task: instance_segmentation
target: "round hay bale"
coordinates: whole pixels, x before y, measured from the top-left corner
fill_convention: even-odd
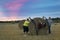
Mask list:
[[[43,35],[47,34],[48,26],[45,20],[43,20],[42,23],[46,23],[46,26],[40,29],[38,33],[39,35]]]
[[[18,23],[20,24],[18,24],[20,29],[23,29],[23,24],[25,20],[23,20]]]
[[[39,36],[41,34],[42,35],[43,34],[47,34],[48,26],[46,22],[46,20],[42,20],[41,18],[35,18],[34,20],[36,24],[35,25],[32,21],[29,27],[29,31],[31,35],[36,35],[37,33],[36,32],[36,28],[38,31]],[[37,27],[38,23],[39,22],[46,23],[46,27],[44,27],[38,30],[37,28],[38,26]]]
[[[29,26],[29,31],[31,35],[36,35],[35,26],[35,25],[31,22]]]

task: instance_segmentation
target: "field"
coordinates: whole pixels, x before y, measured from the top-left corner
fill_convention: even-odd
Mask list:
[[[60,40],[60,23],[53,24],[51,28],[52,33],[47,35],[39,35],[37,36],[38,35],[34,35],[32,36],[33,35],[28,35],[25,37],[22,30],[18,27],[18,23],[13,24],[11,23],[0,23],[0,40]]]

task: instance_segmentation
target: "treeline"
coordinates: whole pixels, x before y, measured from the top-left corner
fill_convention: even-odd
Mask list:
[[[0,21],[0,23],[17,23],[25,21],[23,20],[18,20],[14,21]],[[58,18],[52,18],[53,22],[56,23],[60,23],[60,18],[56,17]],[[34,20],[38,20],[36,19],[41,20],[41,18],[40,18],[34,18]]]
[[[52,18],[53,22],[58,23],[60,23],[60,18],[58,17],[56,18]]]

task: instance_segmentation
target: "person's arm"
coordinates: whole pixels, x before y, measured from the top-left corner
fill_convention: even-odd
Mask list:
[[[30,17],[28,18],[31,23],[31,21],[32,19]]]
[[[52,19],[51,22],[52,25],[54,23]]]

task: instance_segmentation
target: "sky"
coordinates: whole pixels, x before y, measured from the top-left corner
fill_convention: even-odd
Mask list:
[[[13,20],[21,20],[25,18],[32,17],[30,18],[39,17],[43,17],[41,16],[50,17],[60,17],[60,0],[0,0],[0,21],[4,21],[8,20],[6,21]]]

